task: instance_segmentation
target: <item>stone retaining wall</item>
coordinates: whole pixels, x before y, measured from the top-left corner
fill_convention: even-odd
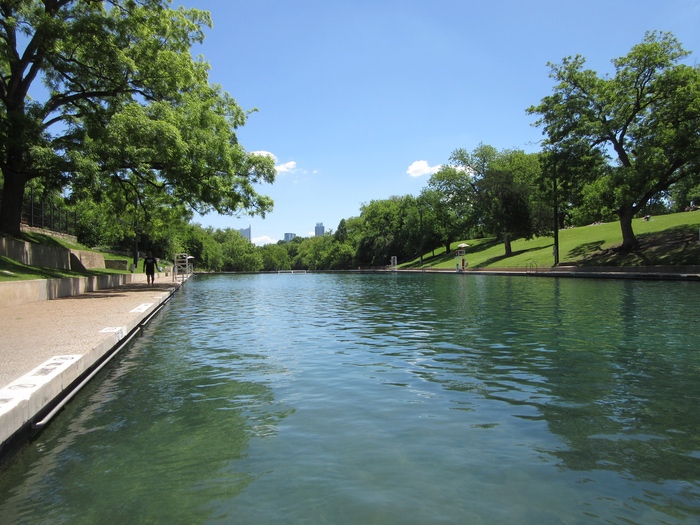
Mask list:
[[[101,269],[106,268],[104,256],[100,253],[94,252],[75,250],[70,250],[71,269],[77,271],[84,271],[88,269],[101,268]]]
[[[108,275],[74,278],[50,279],[42,279],[19,281],[0,282],[0,307],[10,307],[28,303],[55,299],[93,291],[117,287],[121,285],[146,281],[146,274],[115,274]]]
[[[63,247],[37,244],[6,237],[0,237],[0,255],[10,258],[26,265],[67,270],[71,270],[70,251]]]
[[[0,256],[4,256],[26,265],[47,268],[82,271],[93,268],[106,268],[103,254],[99,253],[79,250],[72,250],[59,246],[55,246],[33,243],[8,237],[0,237]]]
[[[128,271],[128,261],[124,259],[104,259],[105,268],[124,271]]]

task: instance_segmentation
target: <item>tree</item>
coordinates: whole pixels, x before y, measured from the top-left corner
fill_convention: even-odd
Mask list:
[[[674,185],[670,193],[671,207],[671,212],[681,212],[690,209],[698,209],[689,207],[694,206],[700,206],[700,171],[693,176],[686,178]]]
[[[351,266],[353,258],[353,252],[350,245],[339,242],[330,232],[325,235],[305,238],[299,243],[297,252],[294,259],[293,264],[294,269],[315,270],[331,270],[346,269]]]
[[[446,165],[430,177],[427,188],[423,190],[419,199],[431,213],[430,220],[423,220],[424,232],[429,240],[433,239],[432,246],[436,240],[445,246],[446,252],[450,251],[452,242],[464,236],[476,222],[474,215],[474,207],[475,189],[473,184],[471,171],[465,170],[463,166]]]
[[[512,255],[511,241],[523,237],[531,237],[533,233],[533,222],[528,204],[527,189],[524,184],[516,179],[515,175],[511,172],[493,169],[489,171],[475,183],[477,190],[477,208],[481,213],[482,223],[486,231],[494,232],[504,244],[505,256],[508,257]]]
[[[228,228],[222,230],[218,229],[213,232],[213,237],[221,246],[223,260],[222,271],[240,271],[253,272],[260,271],[263,267],[263,259],[262,255],[253,244],[241,235],[239,231]]]
[[[689,54],[670,33],[649,32],[640,44],[634,46],[626,56],[613,60],[615,76],[601,78],[592,70],[584,69],[585,59],[580,56],[565,58],[560,65],[550,64],[552,77],[558,82],[552,95],[543,98],[539,105],[528,108],[529,113],[542,116],[535,124],[543,127],[546,147],[566,148],[571,145],[587,144],[589,148],[610,159],[607,169],[598,173],[594,183],[595,194],[619,216],[623,241],[621,248],[629,251],[638,245],[632,226],[632,218],[656,196],[697,171],[700,164],[700,68],[678,63]]]
[[[345,219],[341,219],[335,233],[334,234],[334,238],[337,242],[344,243],[347,241],[347,225]]]
[[[262,258],[263,266],[263,270],[267,271],[290,270],[291,268],[291,260],[287,251],[284,246],[277,244],[269,244],[259,248]]]
[[[389,264],[392,256],[396,256],[400,260],[416,256],[420,243],[420,220],[418,206],[415,198],[410,196],[393,196],[388,199],[375,200],[361,206],[362,231],[358,237],[356,257],[359,264],[374,266],[384,266]]]
[[[272,201],[254,191],[254,182],[273,182],[275,173],[272,159],[249,154],[239,145],[234,131],[245,123],[247,115],[222,88],[208,83],[208,64],[192,58],[190,46],[203,39],[202,27],[212,25],[208,13],[193,9],[169,9],[167,0],[113,0],[105,3],[80,0],[1,0],[0,7],[0,167],[3,185],[0,206],[0,231],[19,236],[22,198],[28,181],[41,178],[44,186],[69,192],[92,186],[95,180],[113,178],[120,187],[140,192],[146,186],[157,188],[176,202],[185,202],[194,210],[235,214],[245,210],[264,215],[272,206]],[[35,89],[40,80],[45,89]],[[144,206],[143,198],[136,204]]]
[[[606,160],[599,150],[592,149],[585,143],[580,141],[576,143],[568,143],[565,147],[549,146],[540,154],[541,172],[539,179],[539,190],[543,199],[557,208],[556,224],[559,229],[569,225],[582,226],[595,222],[607,220],[609,213],[604,207],[591,201],[589,187],[607,168]],[[554,215],[554,209],[550,210]]]
[[[123,179],[118,176],[91,179],[89,187],[82,187],[77,182],[72,185],[72,192],[68,201],[76,212],[78,221],[77,236],[79,242],[92,246],[99,244],[117,245],[122,244],[133,250],[134,264],[138,263],[138,249],[152,251],[159,256],[170,256],[176,251],[172,245],[174,233],[185,226],[192,218],[192,211],[184,204],[157,186],[144,183],[137,177]]]
[[[215,230],[211,227],[204,228],[199,224],[187,224],[179,233],[179,243],[175,251],[181,253],[186,253],[194,257],[195,263],[199,269],[218,271],[222,270],[224,263],[223,245],[215,239]]]
[[[419,212],[419,252],[422,266],[422,256],[428,251],[432,251],[434,256],[435,249],[440,246],[445,246],[448,251],[452,241],[456,239],[457,234],[454,233],[455,225],[448,207],[441,199],[441,194],[437,191],[428,187],[423,189],[416,201]]]
[[[543,220],[537,220],[542,213],[536,213],[540,203],[534,198],[536,182],[541,174],[538,154],[527,154],[519,150],[505,150],[500,152],[491,146],[480,144],[471,154],[461,148],[452,153],[450,161],[459,167],[465,179],[464,187],[469,189],[471,209],[475,226],[484,232],[492,234],[504,242],[505,256],[512,256],[511,241],[523,237],[527,238],[552,230]]]

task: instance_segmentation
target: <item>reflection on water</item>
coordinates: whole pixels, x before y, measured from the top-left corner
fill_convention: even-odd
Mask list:
[[[181,523],[695,523],[700,516],[700,364],[696,316],[700,302],[698,284],[439,275],[306,275],[200,277],[188,283],[142,337],[0,475],[0,521],[11,523],[177,522]]]

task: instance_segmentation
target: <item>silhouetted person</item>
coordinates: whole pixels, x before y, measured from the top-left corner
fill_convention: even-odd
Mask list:
[[[147,281],[148,285],[153,285],[155,278],[155,268],[157,263],[156,259],[152,256],[152,252],[147,252],[147,256],[144,260],[144,269],[147,276]]]

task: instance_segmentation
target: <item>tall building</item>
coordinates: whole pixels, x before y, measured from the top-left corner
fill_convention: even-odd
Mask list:
[[[296,237],[296,234],[294,233],[285,233],[284,236],[284,242],[288,242],[292,240],[292,239]]]
[[[249,228],[240,229],[238,230],[242,237],[246,239],[250,242],[252,242],[251,235],[251,226],[247,227]]]
[[[325,229],[323,225],[323,223],[316,223],[315,230],[315,236],[323,236],[325,231]]]

